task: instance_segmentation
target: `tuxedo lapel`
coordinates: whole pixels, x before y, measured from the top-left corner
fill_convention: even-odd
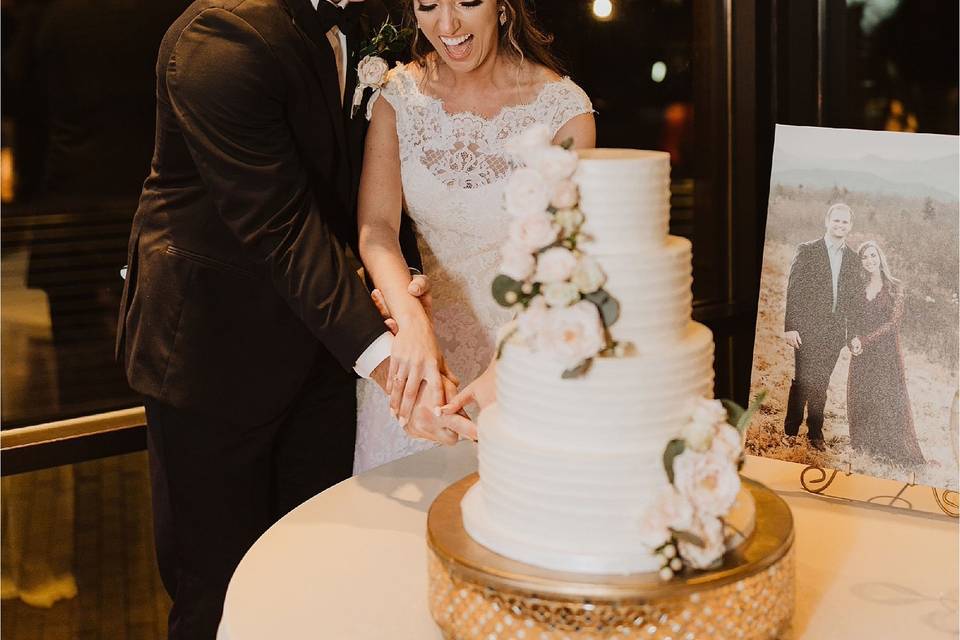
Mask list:
[[[320,81],[320,87],[335,134],[343,165],[349,176],[352,165],[340,98],[339,78],[333,51],[326,36],[328,28],[320,19],[309,0],[283,0],[290,9],[294,24],[301,35],[309,52],[308,57]],[[346,184],[351,185],[353,181],[351,177]]]

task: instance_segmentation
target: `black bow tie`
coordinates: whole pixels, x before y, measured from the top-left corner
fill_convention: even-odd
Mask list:
[[[318,0],[317,13],[325,32],[335,25],[345,34],[350,34],[353,30],[358,21],[363,9],[362,3],[358,2],[350,2],[342,9],[334,5],[327,0]]]

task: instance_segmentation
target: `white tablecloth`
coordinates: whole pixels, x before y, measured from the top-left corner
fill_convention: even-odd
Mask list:
[[[475,445],[464,441],[455,447],[431,450],[356,476],[312,498],[275,524],[248,552],[229,583],[218,640],[284,640],[326,638],[341,640],[438,640],[442,637],[427,611],[426,552],[424,538],[427,511],[434,497],[450,483],[476,470]],[[899,639],[958,638],[957,598],[960,573],[958,523],[939,516],[812,496],[799,489],[799,465],[751,457],[743,473],[768,485],[786,499],[794,513],[797,530],[797,603],[793,639]],[[911,488],[907,497],[929,494],[929,489]]]

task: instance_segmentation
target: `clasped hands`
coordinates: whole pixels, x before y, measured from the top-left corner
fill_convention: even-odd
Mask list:
[[[432,321],[432,301],[429,290],[429,281],[424,275],[414,275],[410,283],[407,293],[419,299],[424,316],[405,322],[393,317],[381,292],[374,289],[371,297],[384,319],[385,324],[395,337],[391,357],[376,368],[371,376],[389,396],[391,413],[410,437],[430,440],[449,445],[455,444],[461,436],[473,440],[477,439],[476,427],[459,406],[455,411],[451,409],[452,403],[458,396],[459,379],[449,370],[436,342]]]

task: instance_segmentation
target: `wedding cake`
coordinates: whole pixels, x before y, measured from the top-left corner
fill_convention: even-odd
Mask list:
[[[555,181],[571,168],[575,197],[547,186],[547,207],[558,242],[533,252],[538,262],[533,268],[504,250],[507,290],[499,295],[522,310],[512,336],[504,340],[497,368],[497,403],[479,415],[479,480],[461,501],[464,528],[475,541],[503,556],[548,569],[591,574],[620,574],[664,570],[663,543],[643,543],[649,519],[666,492],[673,494],[663,463],[666,443],[678,438],[697,408],[690,400],[713,397],[713,342],[710,330],[691,320],[691,242],[668,234],[670,199],[670,166],[668,153],[623,149],[587,149],[548,180]],[[511,243],[525,243],[539,231],[523,198],[544,198],[521,174],[519,187],[507,193],[507,206],[522,209]],[[588,308],[577,309],[581,304],[615,314],[616,323],[597,334]],[[537,157],[548,174],[567,161],[558,156],[545,159],[542,149]],[[553,306],[564,306],[565,320],[551,324],[542,317]],[[591,278],[604,289],[591,293]]]

